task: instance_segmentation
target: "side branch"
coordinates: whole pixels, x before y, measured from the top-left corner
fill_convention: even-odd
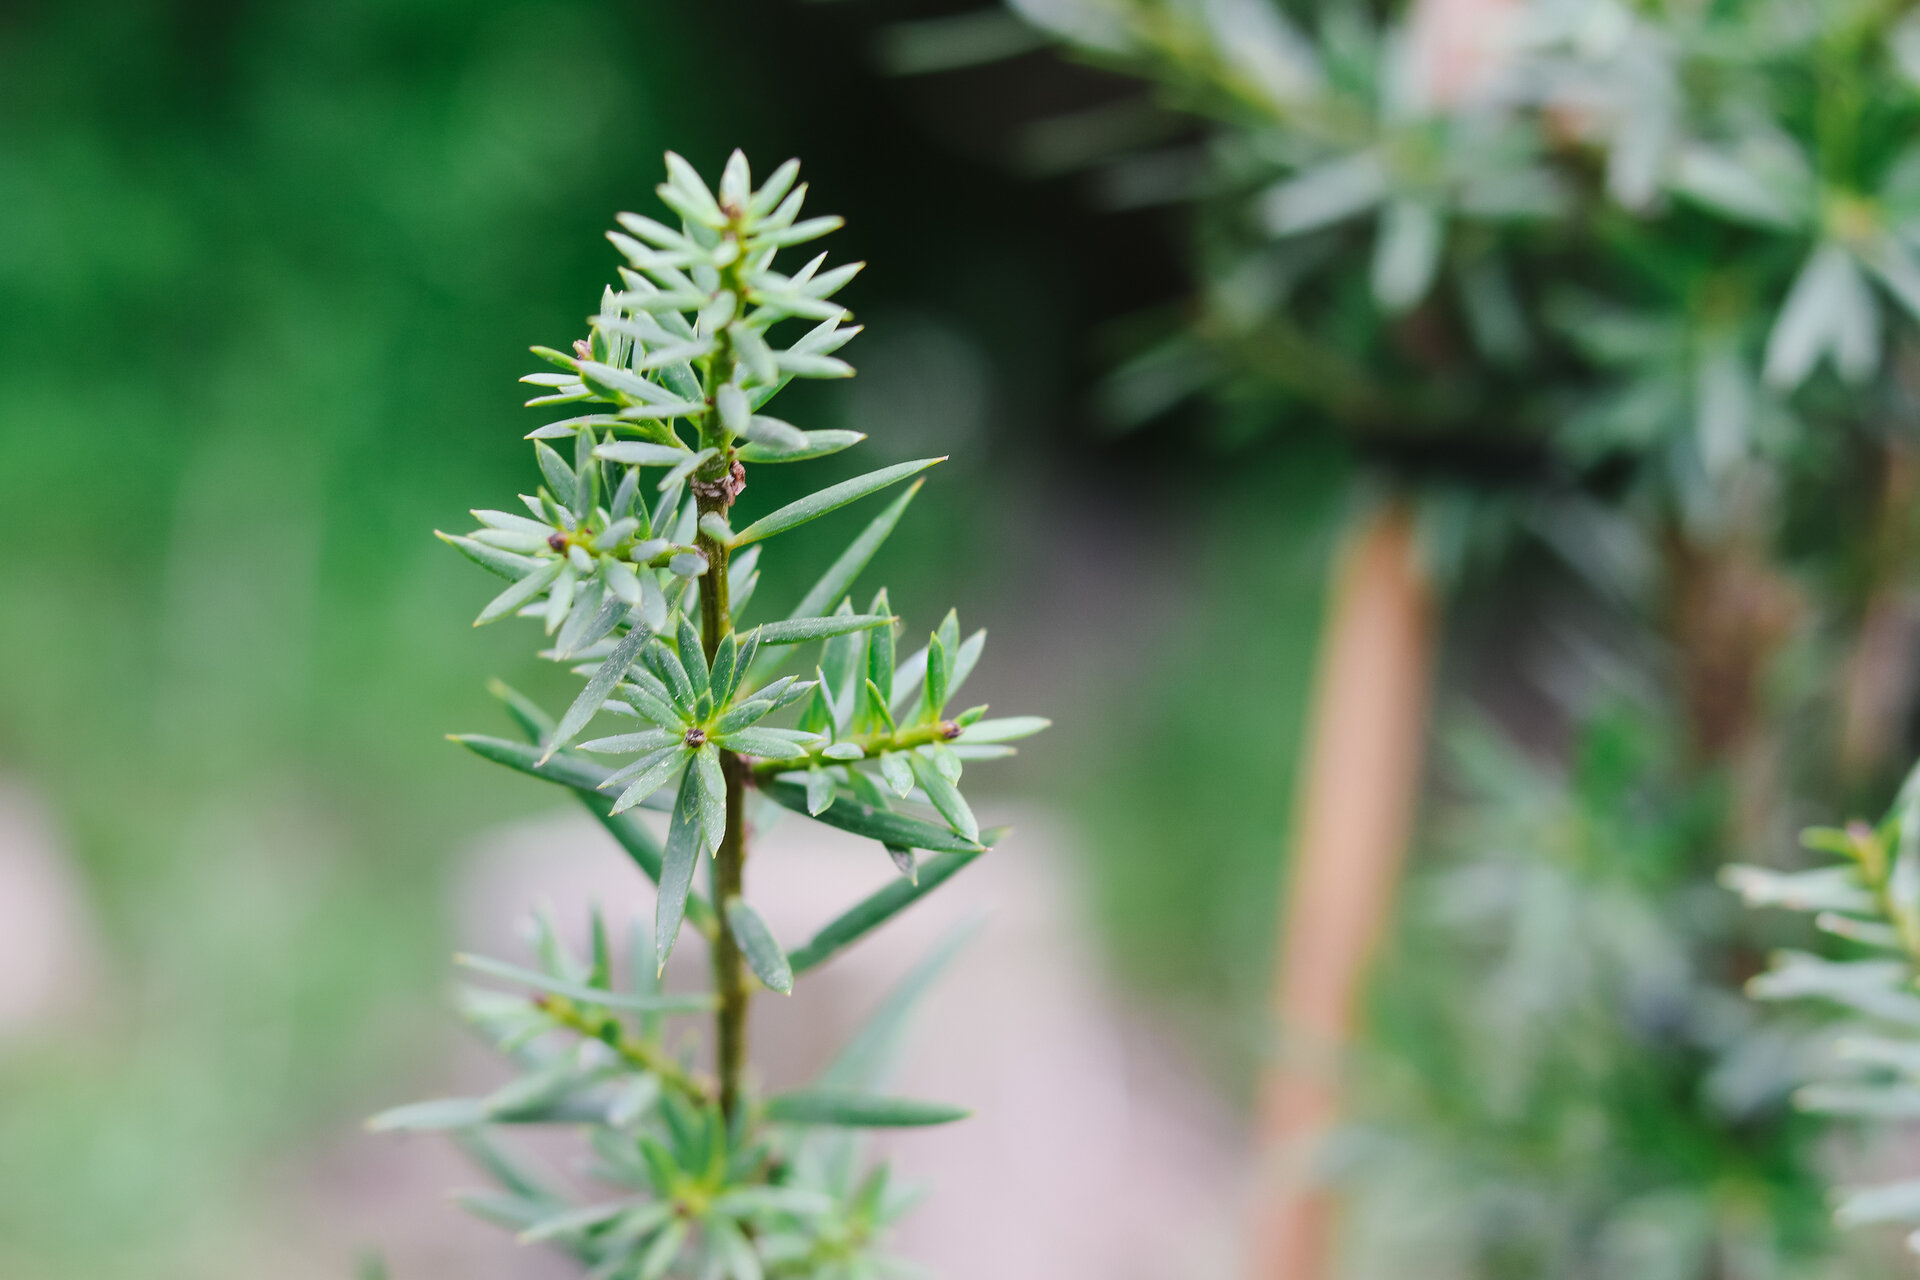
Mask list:
[[[697,1101],[710,1101],[716,1095],[716,1087],[710,1078],[684,1068],[656,1044],[635,1034],[620,1020],[611,1016],[591,1017],[571,998],[545,994],[536,1001],[544,1013],[558,1023],[587,1037],[605,1043],[631,1065],[658,1077],[662,1083]]]
[[[950,720],[932,724],[839,739],[833,746],[843,747],[848,744],[859,746],[865,758],[956,738],[962,729]],[[826,745],[792,757],[777,759],[757,759],[752,766],[752,777],[762,778],[819,765],[845,764],[850,761],[825,756]]]

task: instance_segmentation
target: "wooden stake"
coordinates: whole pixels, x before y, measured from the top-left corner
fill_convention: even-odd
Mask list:
[[[1316,1149],[1338,1113],[1340,1060],[1352,1036],[1367,963],[1385,927],[1417,806],[1423,768],[1435,609],[1430,586],[1418,564],[1410,509],[1398,501],[1374,511],[1355,532],[1340,561],[1323,635],[1303,768],[1276,974],[1275,1016],[1284,1047],[1261,1084],[1260,1121],[1265,1173],[1255,1206],[1248,1275],[1254,1280],[1320,1280],[1328,1267],[1335,1216],[1335,1204],[1308,1177]]]

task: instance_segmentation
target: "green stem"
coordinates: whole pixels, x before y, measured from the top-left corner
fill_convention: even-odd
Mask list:
[[[746,847],[744,827],[744,794],[751,777],[736,753],[722,752],[721,763],[727,785],[725,833],[713,859],[713,897],[717,907],[717,931],[712,949],[714,980],[719,1006],[716,1016],[716,1061],[720,1084],[720,1100],[723,1113],[730,1122],[737,1111],[746,1055],[748,1007],[750,995],[743,955],[726,914],[725,904],[743,893]],[[700,580],[703,646],[710,664],[721,638],[731,629],[726,582],[728,549],[702,533],[701,548],[708,558],[708,570]],[[723,515],[727,504],[724,496],[703,496],[698,500],[702,515],[715,510]]]
[[[687,1070],[653,1042],[631,1032],[620,1020],[609,1015],[598,1018],[589,1017],[574,1001],[558,995],[545,995],[540,998],[541,1009],[555,1021],[585,1036],[605,1043],[630,1064],[656,1076],[666,1085],[698,1101],[710,1101],[715,1095],[715,1086],[711,1080]]]
[[[744,797],[749,780],[740,757],[730,752],[723,755],[722,762],[727,784],[727,828],[714,862],[714,897],[722,906],[718,914],[720,925],[713,949],[715,977],[718,998],[716,1059],[720,1082],[720,1103],[723,1114],[731,1122],[738,1108],[747,1052],[749,1003],[751,994],[742,953],[724,906],[743,895],[745,854]]]
[[[884,753],[905,750],[935,742],[950,740],[958,734],[958,728],[951,720],[839,739],[835,745],[855,744],[861,747],[864,756],[870,758]],[[791,757],[757,760],[752,767],[752,776],[759,778],[819,765],[844,763],[824,756],[826,746],[822,746]]]
[[[744,823],[745,791],[752,777],[736,753],[722,751],[721,762],[727,786],[725,833],[713,857],[713,892],[718,925],[712,948],[714,983],[719,1005],[716,1015],[716,1063],[721,1111],[730,1123],[739,1109],[747,1051],[750,990],[743,953],[728,919],[725,904],[743,893],[746,846]],[[703,648],[710,666],[721,639],[732,629],[727,576],[729,549],[702,529],[697,542],[709,565],[699,581]],[[699,515],[717,514],[724,520],[732,501],[729,485],[736,452],[712,407],[702,423],[702,443],[717,450],[716,456],[698,473],[696,491]],[[722,328],[706,368],[705,389],[708,406],[715,406],[718,391],[733,379],[737,358],[729,334]],[[722,284],[743,299],[744,291],[737,264],[722,272]]]

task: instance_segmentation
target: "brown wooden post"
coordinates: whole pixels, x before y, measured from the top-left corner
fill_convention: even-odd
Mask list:
[[[1423,769],[1435,611],[1431,587],[1419,564],[1411,511],[1405,502],[1393,502],[1374,511],[1358,526],[1339,561],[1324,628],[1297,807],[1275,982],[1275,1012],[1282,1049],[1262,1083],[1259,1107],[1264,1169],[1256,1191],[1248,1273],[1255,1280],[1316,1280],[1327,1272],[1335,1205],[1311,1183],[1309,1165],[1339,1110],[1340,1059],[1352,1036],[1367,964],[1387,921],[1417,806]]]
[[[1319,670],[1303,760],[1275,977],[1274,1018],[1282,1047],[1260,1084],[1261,1181],[1256,1185],[1247,1258],[1249,1280],[1324,1280],[1330,1273],[1337,1205],[1311,1178],[1316,1149],[1339,1115],[1341,1062],[1352,1039],[1368,964],[1388,921],[1418,804],[1424,765],[1436,614],[1432,586],[1420,566],[1410,505],[1402,499],[1375,509],[1357,528],[1340,561],[1319,650]],[[1493,85],[1520,7],[1517,0],[1416,0],[1407,24],[1412,56],[1404,68],[1412,98],[1431,111],[1451,108]]]

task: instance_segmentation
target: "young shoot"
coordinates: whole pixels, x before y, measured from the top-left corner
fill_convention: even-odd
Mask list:
[[[855,600],[853,585],[941,457],[898,463],[829,485],[774,510],[754,509],[753,469],[799,463],[845,450],[864,437],[846,430],[806,430],[771,413],[771,401],[795,378],[845,378],[855,371],[836,354],[860,331],[834,297],[861,269],[801,248],[839,228],[840,218],[801,215],[807,192],[790,160],[756,183],[736,150],[713,188],[673,153],[658,193],[666,219],[625,212],[608,236],[624,261],[582,336],[564,348],[538,347],[532,406],[566,406],[570,415],[534,429],[531,492],[474,514],[478,528],[442,538],[506,583],[475,621],[533,620],[544,634],[542,657],[567,665],[583,683],[557,718],[501,684],[495,687],[521,737],[457,736],[472,752],[577,795],[658,889],[654,918],[630,922],[620,965],[608,922],[595,911],[582,955],[544,917],[533,924],[531,963],[460,957],[489,987],[468,993],[465,1013],[519,1068],[516,1079],[489,1095],[407,1105],[374,1118],[377,1130],[451,1129],[496,1185],[463,1198],[473,1212],[574,1257],[594,1280],[880,1276],[894,1270],[878,1251],[884,1230],[908,1205],[883,1166],[861,1168],[850,1131],[947,1123],[966,1114],[957,1107],[884,1093],[885,1070],[907,1006],[952,951],[930,957],[811,1089],[765,1096],[748,1064],[748,1008],[759,993],[792,994],[799,981],[952,877],[996,843],[961,790],[967,765],[1013,755],[1012,742],[1047,727],[1039,717],[994,718],[958,700],[985,646],[950,610],[920,643],[905,643],[885,588]],[[749,835],[782,809],[873,842],[899,875],[794,946],[777,937],[748,894]],[[750,619],[765,543],[889,489],[892,495],[786,617]],[[511,1151],[496,1130],[528,1124],[564,1124],[584,1133],[597,1195],[582,1200]],[[712,976],[704,994],[664,994],[659,978],[686,929],[707,940]],[[660,841],[638,810],[665,815]]]

